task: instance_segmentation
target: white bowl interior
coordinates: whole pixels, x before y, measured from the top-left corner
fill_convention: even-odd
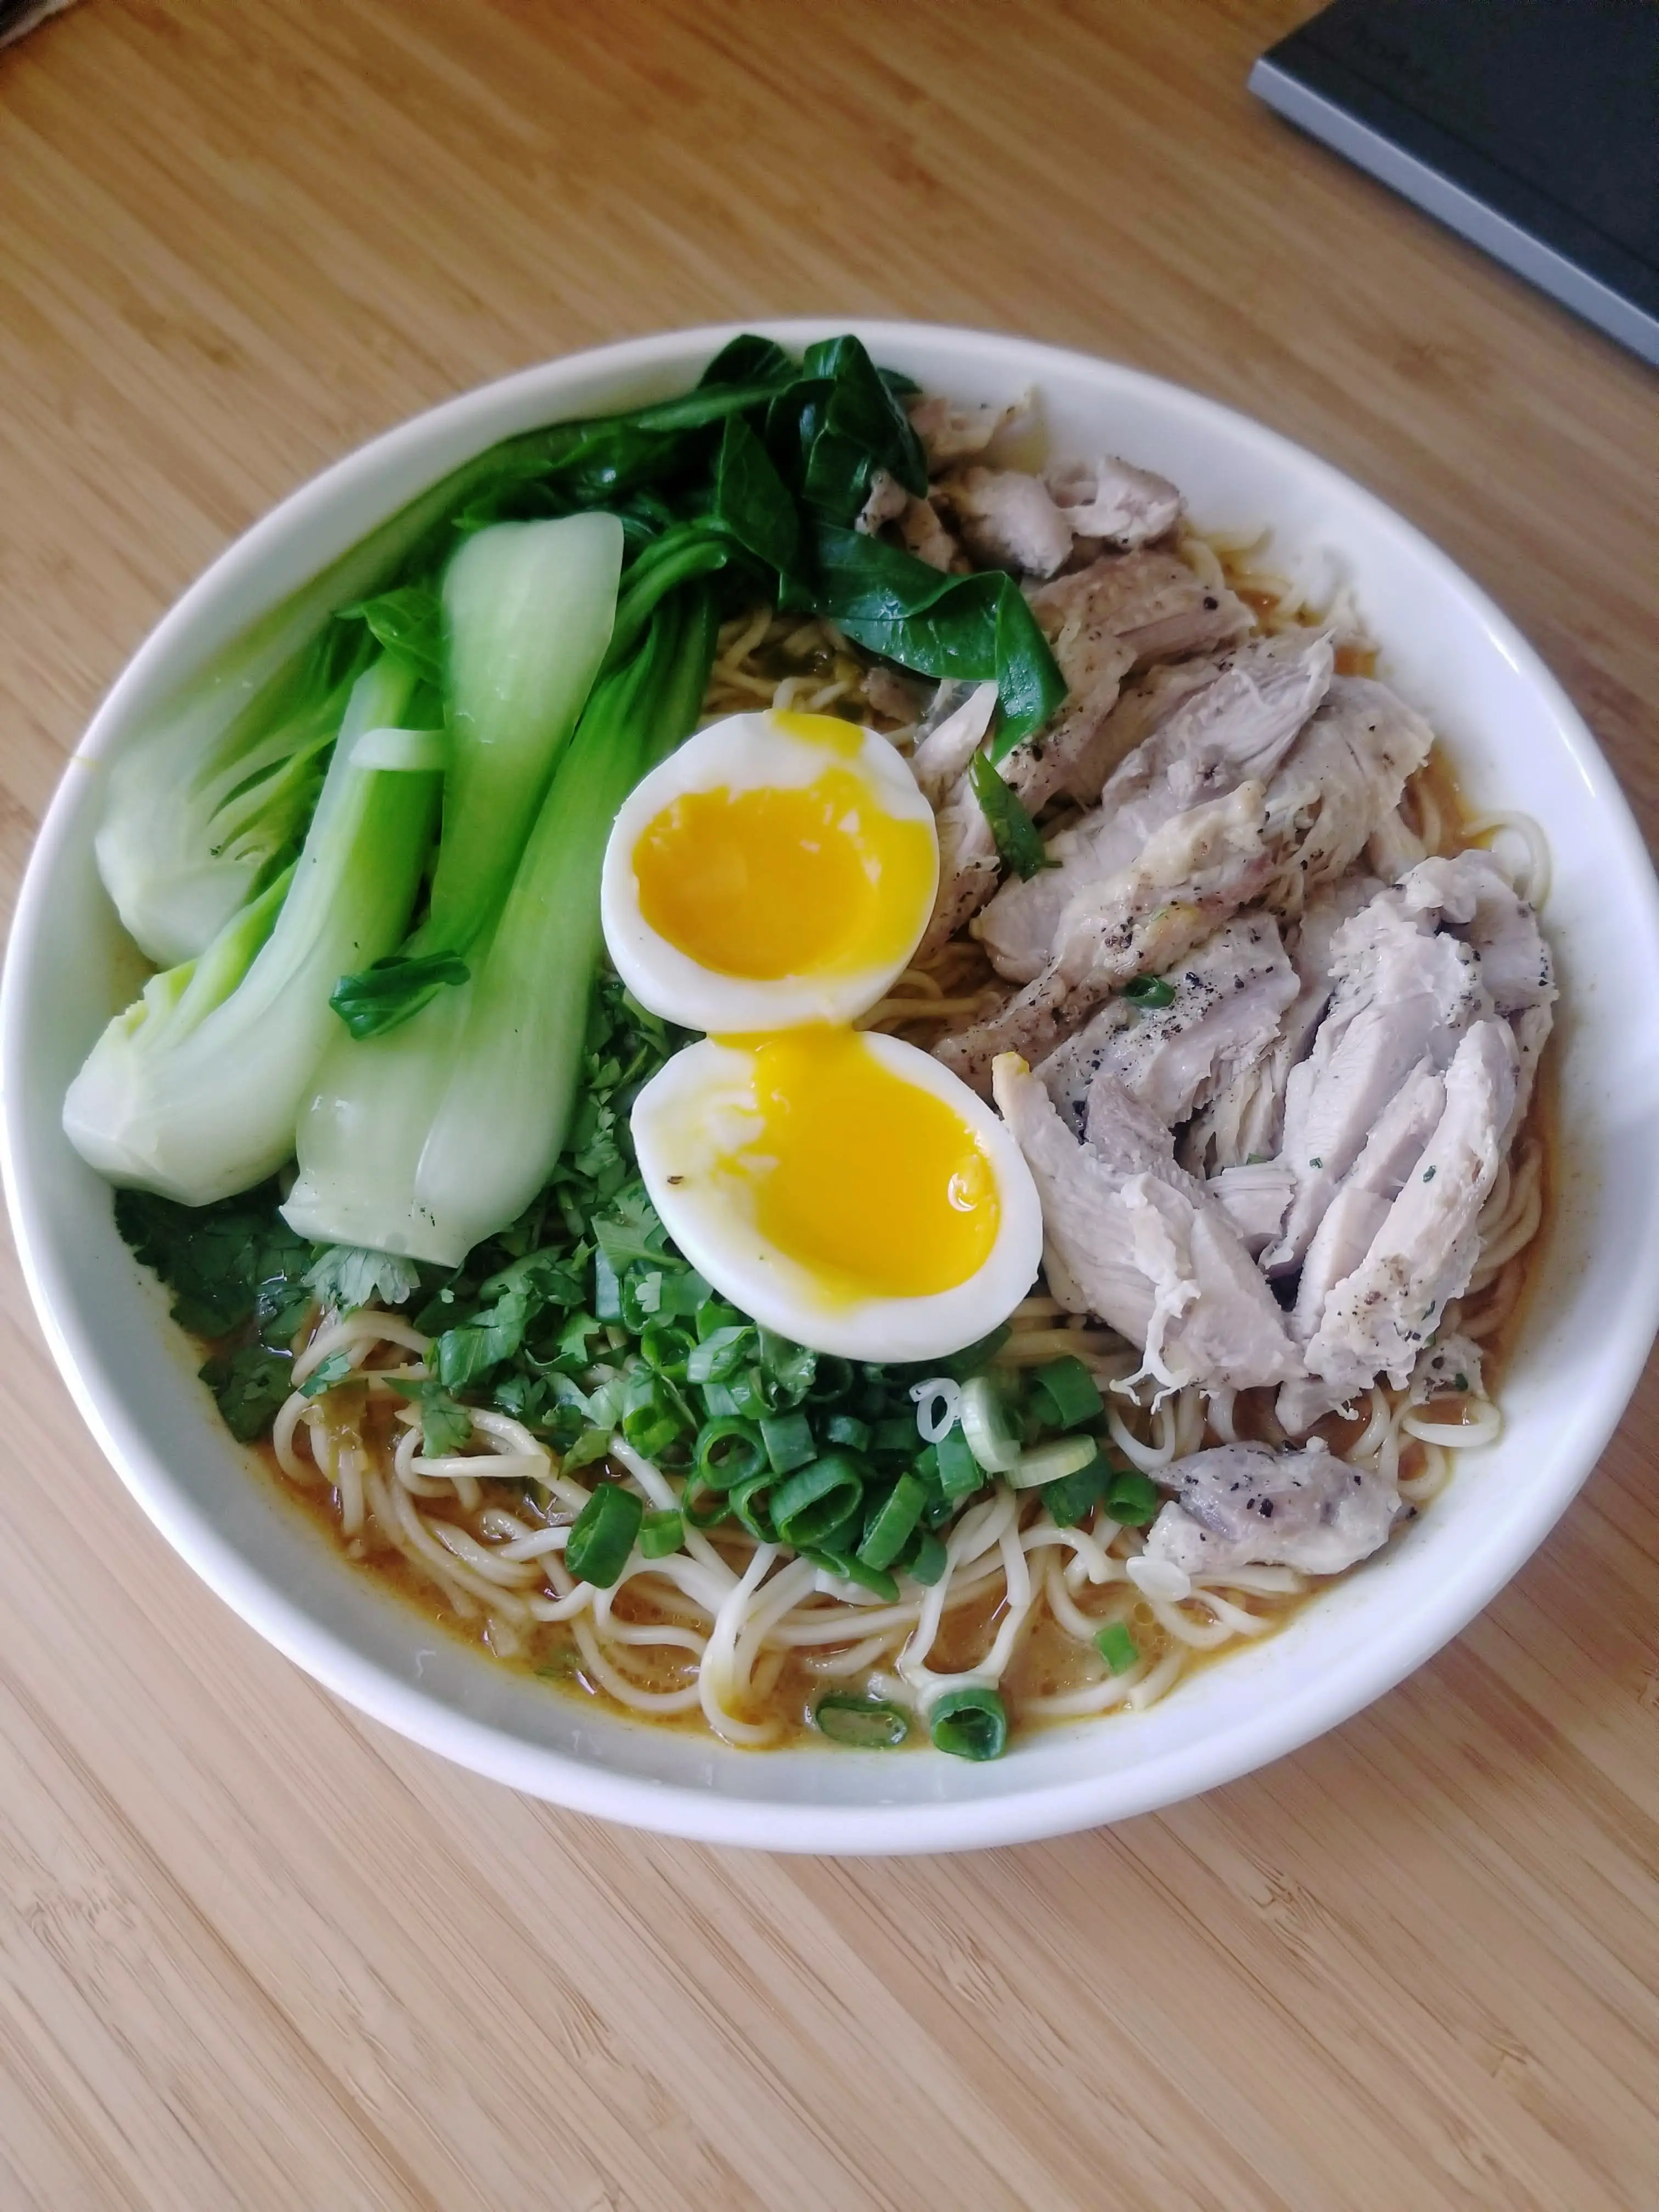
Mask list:
[[[107,1190],[70,1149],[58,1122],[64,1088],[106,1017],[128,997],[136,971],[92,863],[102,761],[214,647],[445,471],[503,435],[556,418],[610,410],[684,388],[727,331],[674,333],[548,365],[459,399],[378,441],[300,491],[229,550],[163,622],[111,694],[64,779],[28,871],[8,962],[0,1032],[7,1191],[29,1282],[55,1355],[111,1462],[171,1543],[246,1620],[338,1693],[427,1745],[508,1784],[584,1810],[719,1842],[829,1851],[954,1849],[1056,1833],[1154,1807],[1248,1771],[1322,1730],[1390,1686],[1462,1626],[1528,1556],[1590,1469],[1633,1386],[1659,1314],[1659,904],[1648,859],[1608,769],[1561,691],[1506,620],[1441,554],[1376,501],[1301,450],[1209,401],[1124,368],[1012,339],[908,325],[857,325],[877,357],[962,400],[1002,400],[1031,388],[1053,451],[1118,450],[1180,482],[1201,526],[1273,532],[1273,556],[1330,584],[1345,574],[1384,647],[1382,672],[1431,717],[1474,803],[1529,810],[1549,832],[1555,877],[1546,913],[1564,988],[1556,1062],[1561,1136],[1556,1214],[1544,1271],[1502,1391],[1507,1429],[1498,1443],[1462,1459],[1449,1492],[1383,1556],[1318,1598],[1282,1633],[1205,1670],[1150,1712],[1036,1732],[995,1764],[824,1749],[754,1754],[605,1714],[492,1662],[438,1631],[346,1564],[227,1438],[158,1293],[115,1236]],[[847,325],[826,322],[772,326],[793,347]]]

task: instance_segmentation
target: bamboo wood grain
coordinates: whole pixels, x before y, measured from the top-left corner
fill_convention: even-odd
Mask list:
[[[343,1711],[249,1633],[165,1550],[104,1467],[56,1379],[8,1256],[0,1310],[0,2206],[9,2212],[871,2207],[1643,2212],[1659,2202],[1659,1542],[1651,1377],[1599,1471],[1539,1559],[1458,1644],[1366,1716],[1249,1782],[1117,1831],[963,1861],[862,1864],[728,1856],[602,1830],[471,1779]],[[1254,107],[1242,88],[1249,58],[1307,10],[1295,0],[90,0],[0,59],[0,857],[9,899],[64,757],[122,661],[188,579],[281,493],[368,435],[452,392],[556,352],[659,325],[772,313],[891,313],[1018,329],[1131,360],[1218,394],[1328,454],[1425,526],[1521,619],[1599,732],[1650,829],[1659,820],[1659,388],[1651,374]]]

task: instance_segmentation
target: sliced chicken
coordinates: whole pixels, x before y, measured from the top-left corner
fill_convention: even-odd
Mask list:
[[[1519,1054],[1519,1073],[1511,1130],[1525,1117],[1539,1060],[1552,1028],[1557,993],[1552,954],[1532,907],[1520,897],[1490,853],[1473,848],[1449,859],[1433,857],[1413,870],[1400,886],[1408,911],[1433,916],[1473,946],[1478,957],[1481,977],[1496,1010],[1513,1028]]]
[[[1225,1167],[1206,1186],[1224,1209],[1246,1249],[1255,1256],[1281,1237],[1284,1218],[1295,1188],[1295,1176],[1283,1163],[1273,1159],[1250,1160]]]
[[[1116,640],[1130,646],[1136,666],[1215,650],[1247,635],[1255,626],[1249,609],[1229,590],[1209,586],[1174,554],[1146,550],[1103,555],[1088,566],[1028,592],[1032,611],[1059,656],[1084,653],[1091,641]]]
[[[1026,409],[1027,399],[1006,405],[957,405],[943,397],[932,395],[914,399],[908,405],[909,420],[923,444],[931,473],[937,473],[951,464],[981,454],[999,432]]]
[[[889,471],[878,469],[866,500],[853,526],[860,534],[873,535],[886,523],[902,514],[912,495]]]
[[[1088,1104],[1086,1140],[1068,1130],[1042,1084],[1015,1054],[999,1059],[993,1076],[995,1101],[1031,1168],[1043,1205],[1046,1272],[1051,1293],[1070,1310],[1096,1314],[1143,1350],[1143,1371],[1167,1390],[1194,1381],[1208,1389],[1240,1389],[1285,1380],[1300,1369],[1280,1311],[1219,1207],[1197,1181],[1176,1166],[1169,1132],[1109,1074],[1097,1078]]]
[[[1439,1121],[1445,1103],[1445,1081],[1427,1057],[1419,1061],[1381,1111],[1352,1170],[1344,1179],[1314,1233],[1301,1272],[1291,1324],[1293,1335],[1304,1343],[1320,1326],[1330,1291],[1361,1264]]]
[[[1345,1392],[1364,1387],[1381,1370],[1397,1385],[1406,1384],[1447,1303],[1466,1291],[1480,1254],[1479,1216],[1498,1175],[1516,1090],[1519,1052],[1507,1022],[1493,1018],[1477,1022],[1462,1040],[1444,1076],[1444,1103],[1437,1123],[1359,1264],[1329,1291],[1305,1354],[1308,1372]]]
[[[1257,1443],[1224,1445],[1174,1462],[1156,1478],[1177,1494],[1163,1510],[1148,1536],[1143,1558],[1191,1579],[1211,1580],[1249,1565],[1283,1565],[1320,1577],[1340,1573],[1381,1548],[1401,1509],[1396,1488],[1374,1471],[1348,1463],[1316,1442],[1301,1451],[1277,1451]]]
[[[869,705],[877,713],[896,724],[916,726],[923,711],[924,696],[917,679],[886,664],[878,663],[866,672],[864,687]]]
[[[1310,632],[1246,643],[1211,665],[1210,679],[1181,700],[1109,775],[1095,811],[1048,843],[1053,866],[1028,880],[1006,883],[977,922],[976,931],[1000,973],[1024,982],[1041,974],[1055,955],[1061,918],[1079,893],[1132,866],[1154,830],[1204,799],[1224,794],[1249,778],[1270,776],[1318,705],[1333,678],[1333,651],[1322,635]]]
[[[1101,540],[1127,550],[1167,535],[1179,520],[1184,500],[1175,485],[1152,472],[1137,468],[1115,455],[1106,454],[1097,461],[1068,463],[1048,470],[1046,480],[1050,495],[1077,536]]]
[[[1067,698],[1053,722],[1018,746],[1000,764],[1000,771],[1032,815],[1061,793],[1089,804],[1098,795],[1114,742],[1107,726],[1124,678],[1147,655],[1144,641],[1182,632],[1197,641],[1191,649],[1226,641],[1250,623],[1249,611],[1230,593],[1218,599],[1182,563],[1166,555],[1144,552],[1112,556],[1031,593],[1031,602],[1067,686]],[[929,957],[987,902],[995,890],[1000,871],[994,842],[976,797],[964,778],[939,804],[940,884],[935,909],[918,957]]]
[[[1333,947],[1334,992],[1308,1058],[1292,1070],[1286,1085],[1283,1157],[1297,1177],[1283,1239],[1263,1259],[1270,1273],[1287,1273],[1298,1267],[1339,1186],[1359,1157],[1374,1125],[1409,1073],[1425,1058],[1436,1071],[1445,1069],[1466,1030],[1493,1012],[1472,948],[1406,910],[1401,890],[1382,892],[1338,932]]]
[[[1395,809],[1406,783],[1428,757],[1433,736],[1425,721],[1385,685],[1366,678],[1336,677],[1322,705],[1304,730],[1269,790],[1267,836],[1285,851],[1285,865],[1267,895],[1267,902],[1285,915],[1299,915],[1315,890],[1342,876],[1361,855],[1377,825]]]
[[[1066,911],[1061,951],[1051,965],[986,1020],[939,1043],[935,1054],[977,1091],[988,1090],[992,1060],[1008,1050],[1033,1060],[1046,1058],[1109,992],[1142,973],[1160,971],[1182,957],[1261,892],[1278,861],[1261,840],[1265,787],[1254,779],[1223,798],[1191,808],[1156,830],[1131,867],[1084,892]]]
[[[916,746],[909,763],[917,784],[936,809],[964,771],[989,728],[998,702],[998,687],[994,680],[978,684],[947,680],[940,684],[918,729]]]
[[[1332,945],[1337,930],[1383,887],[1375,878],[1354,873],[1316,893],[1285,939],[1298,983],[1297,994],[1283,1018],[1278,1037],[1265,1057],[1240,1069],[1195,1118],[1181,1143],[1182,1161],[1192,1172],[1219,1177],[1231,1170],[1275,1159],[1281,1146],[1285,1090],[1291,1071],[1305,1055],[1328,1004],[1333,986]]]
[[[1230,922],[1160,979],[1174,995],[1164,1007],[1139,1008],[1119,998],[1109,1001],[1077,1034],[1058,1048],[1035,1071],[1073,1130],[1081,1133],[1085,1103],[1094,1077],[1105,1068],[1169,1127],[1184,1121],[1220,1087],[1273,1046],[1283,1012],[1297,994],[1297,979],[1272,916],[1254,913]]]
[[[1071,554],[1074,532],[1040,477],[1024,471],[975,466],[941,480],[933,495],[949,512],[969,551],[981,567],[998,568],[1043,579],[1054,576]]]
[[[969,564],[956,538],[948,530],[930,498],[909,497],[895,520],[899,538],[907,550],[941,573],[968,569]]]

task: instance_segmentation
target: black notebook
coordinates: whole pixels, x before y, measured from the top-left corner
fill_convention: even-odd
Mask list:
[[[1250,88],[1281,114],[1400,191],[1650,361],[1659,363],[1659,0],[1336,0],[1255,64]]]

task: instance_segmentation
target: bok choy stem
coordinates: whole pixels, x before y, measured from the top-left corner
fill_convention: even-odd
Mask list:
[[[420,690],[414,670],[395,655],[383,655],[356,682],[302,851],[293,869],[226,922],[199,957],[153,978],[138,1001],[111,1022],[70,1087],[64,1105],[64,1129],[86,1159],[110,1179],[199,1206],[252,1187],[290,1157],[295,1116],[336,1024],[328,994],[343,966],[383,955],[404,933],[429,847],[441,786],[429,731],[399,732]]]
[[[563,1143],[581,1067],[587,1012],[601,946],[598,883],[611,821],[633,784],[695,726],[714,648],[715,614],[707,586],[694,582],[659,602],[634,654],[599,679],[548,792],[496,924],[466,986],[445,991],[391,1035],[336,1044],[299,1124],[299,1176],[283,1210],[292,1228],[318,1242],[370,1248],[455,1265],[477,1242],[512,1221],[548,1180]]]

